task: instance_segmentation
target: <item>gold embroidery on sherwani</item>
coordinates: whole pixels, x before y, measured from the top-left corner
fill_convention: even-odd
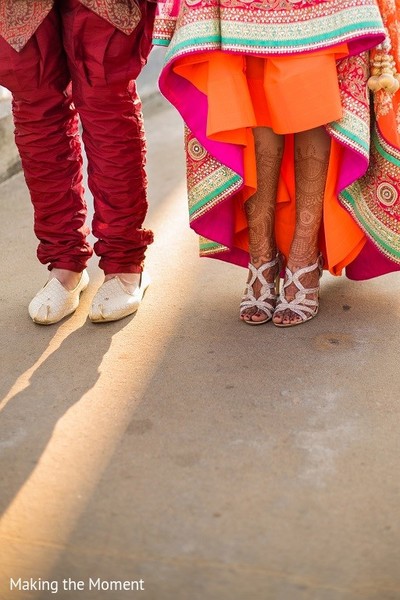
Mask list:
[[[17,51],[21,50],[25,45],[50,11],[53,5],[53,0],[0,0],[0,35]]]
[[[0,0],[0,34],[15,50],[20,51],[25,45],[48,14],[54,5],[54,0]],[[131,34],[138,24],[141,18],[141,11],[138,4],[135,0],[80,0],[82,4],[109,22],[113,26],[127,34]]]
[[[80,0],[82,4],[97,14],[105,19],[115,27],[127,34],[131,34],[138,24],[141,18],[141,11],[136,0]]]

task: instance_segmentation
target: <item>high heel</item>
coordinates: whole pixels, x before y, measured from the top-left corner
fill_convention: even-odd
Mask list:
[[[300,320],[284,323],[283,321],[277,322],[273,319],[274,325],[278,327],[289,327],[304,323],[317,315],[319,308],[319,294],[320,286],[318,280],[318,286],[313,288],[305,288],[300,281],[300,277],[317,269],[319,270],[319,280],[323,272],[323,258],[321,253],[316,262],[309,266],[301,268],[293,273],[287,266],[285,270],[285,279],[274,313],[273,317],[288,310],[300,317]],[[293,299],[289,301],[285,299],[285,290],[292,284],[296,286],[297,291]],[[306,297],[311,294],[317,294],[317,299]]]
[[[251,273],[251,279],[246,285],[245,292],[240,305],[240,316],[242,321],[250,325],[258,325],[263,324],[271,320],[274,313],[277,298],[279,291],[279,287],[280,259],[278,254],[275,259],[256,268],[253,264],[249,263],[248,267]],[[250,308],[256,308],[257,312],[261,311],[267,316],[262,320],[253,321],[251,315],[248,320],[243,318],[245,311]],[[274,269],[274,279],[271,283],[265,279],[264,272],[269,269]],[[256,300],[253,287],[257,280],[261,283],[260,295]]]

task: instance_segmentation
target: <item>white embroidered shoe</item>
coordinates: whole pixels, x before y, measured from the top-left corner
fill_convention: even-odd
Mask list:
[[[150,278],[146,272],[142,272],[140,278],[139,284],[133,293],[127,290],[120,278],[117,275],[102,284],[93,299],[89,314],[89,319],[95,323],[101,323],[119,320],[136,312],[139,306],[145,292],[150,283]]]
[[[57,323],[65,317],[70,315],[78,308],[81,293],[87,288],[89,281],[88,273],[85,269],[82,273],[80,281],[74,289],[70,291],[63,286],[58,279],[54,278],[50,279],[31,301],[28,308],[29,314],[33,321],[38,324],[47,325]]]

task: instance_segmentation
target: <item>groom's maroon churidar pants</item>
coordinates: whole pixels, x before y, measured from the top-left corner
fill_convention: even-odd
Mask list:
[[[77,0],[60,0],[51,11],[22,50],[18,53],[0,36],[0,83],[12,91],[16,138],[25,176],[34,208],[34,228],[39,241],[38,258],[45,265],[81,272],[93,252],[85,237],[90,232],[85,224],[86,206],[83,198],[81,149],[78,134],[78,113],[82,124],[82,135],[88,160],[88,183],[94,197],[93,232],[97,239],[94,249],[100,260],[100,267],[107,272],[141,272],[146,248],[153,239],[152,232],[142,228],[147,209],[145,162],[145,141],[141,109],[134,82],[146,60],[150,50],[155,3],[139,0],[143,18],[130,36],[125,34],[85,7]]]

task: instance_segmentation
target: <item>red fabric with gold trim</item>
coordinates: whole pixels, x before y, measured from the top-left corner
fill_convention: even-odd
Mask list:
[[[136,0],[80,0],[82,4],[106,20],[115,27],[127,34],[131,34],[135,29],[141,18],[141,11]]]
[[[54,0],[0,0],[0,34],[15,50],[19,51],[23,48],[53,7]],[[131,34],[139,23],[141,16],[141,11],[138,4],[135,0],[80,0],[82,4],[106,20],[112,25],[126,34]],[[55,0],[59,1],[68,1],[66,0]]]
[[[54,0],[0,0],[0,34],[15,50],[20,51],[25,45],[53,7]]]

